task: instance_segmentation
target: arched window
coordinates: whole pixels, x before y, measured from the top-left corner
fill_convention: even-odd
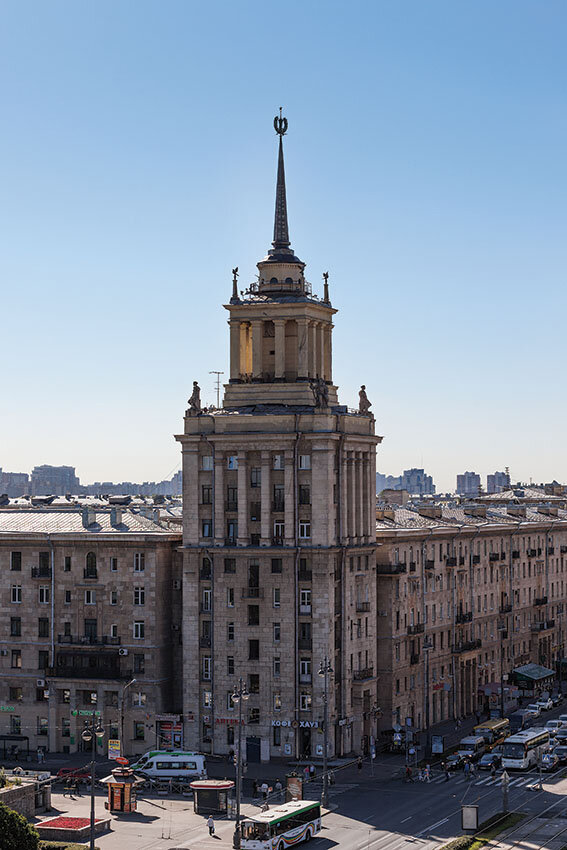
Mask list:
[[[86,577],[96,577],[97,571],[96,552],[88,552],[86,558],[86,568],[85,573]]]
[[[293,280],[291,277],[287,277],[285,280],[286,285],[293,285]]]
[[[275,277],[274,277],[270,279],[270,284],[274,284],[272,285],[278,284],[278,279]]]

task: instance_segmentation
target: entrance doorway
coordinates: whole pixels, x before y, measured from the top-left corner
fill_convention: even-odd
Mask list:
[[[311,757],[311,729],[300,728],[299,733],[299,743],[300,757]]]
[[[248,763],[260,763],[260,737],[246,737],[246,759]]]

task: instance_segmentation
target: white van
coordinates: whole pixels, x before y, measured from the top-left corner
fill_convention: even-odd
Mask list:
[[[132,769],[151,779],[206,779],[207,775],[205,759],[204,755],[192,752],[168,751],[150,751],[137,762],[131,765]]]
[[[486,749],[486,742],[484,738],[480,736],[466,736],[459,743],[457,751],[459,754],[473,761],[477,761],[482,756]]]

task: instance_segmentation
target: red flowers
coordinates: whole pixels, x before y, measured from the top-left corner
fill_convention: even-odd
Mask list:
[[[59,816],[52,819],[47,820],[40,823],[39,826],[43,827],[59,829],[78,830],[90,825],[90,819],[88,818]],[[95,823],[100,821],[99,819],[95,819]]]

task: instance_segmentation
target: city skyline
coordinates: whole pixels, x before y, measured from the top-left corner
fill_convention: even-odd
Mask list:
[[[231,267],[239,265],[242,288],[254,280],[254,264],[269,237],[275,144],[265,144],[272,117],[281,103],[291,123],[286,146],[291,237],[317,289],[327,269],[333,303],[342,311],[335,337],[336,378],[346,403],[355,407],[357,385],[365,382],[383,441],[377,456],[379,469],[424,468],[433,473],[438,491],[453,490],[456,472],[469,468],[486,473],[502,468],[503,457],[517,480],[567,480],[561,426],[567,408],[557,389],[561,366],[565,208],[563,93],[565,9],[558,3],[480,3],[466,10],[444,1],[402,9],[364,3],[361,17],[331,4],[323,20],[316,10],[291,3],[288,10],[299,22],[296,48],[312,61],[266,64],[258,75],[256,46],[270,43],[273,24],[256,2],[237,12],[228,6],[220,22],[211,10],[171,2],[167,18],[150,3],[138,3],[136,12],[104,2],[89,11],[54,2],[48,9],[6,8],[2,83],[8,131],[0,141],[5,203],[1,212],[5,244],[0,266],[4,280],[4,350],[13,356],[3,376],[0,442],[5,470],[28,469],[30,450],[54,464],[75,463],[86,480],[163,480],[180,464],[174,437],[194,379],[199,380],[205,405],[216,402],[213,370],[229,371],[221,303],[230,299]],[[537,380],[539,398],[553,399],[555,416],[542,420],[541,405],[527,389]],[[236,70],[232,57],[235,38],[243,47]]]

